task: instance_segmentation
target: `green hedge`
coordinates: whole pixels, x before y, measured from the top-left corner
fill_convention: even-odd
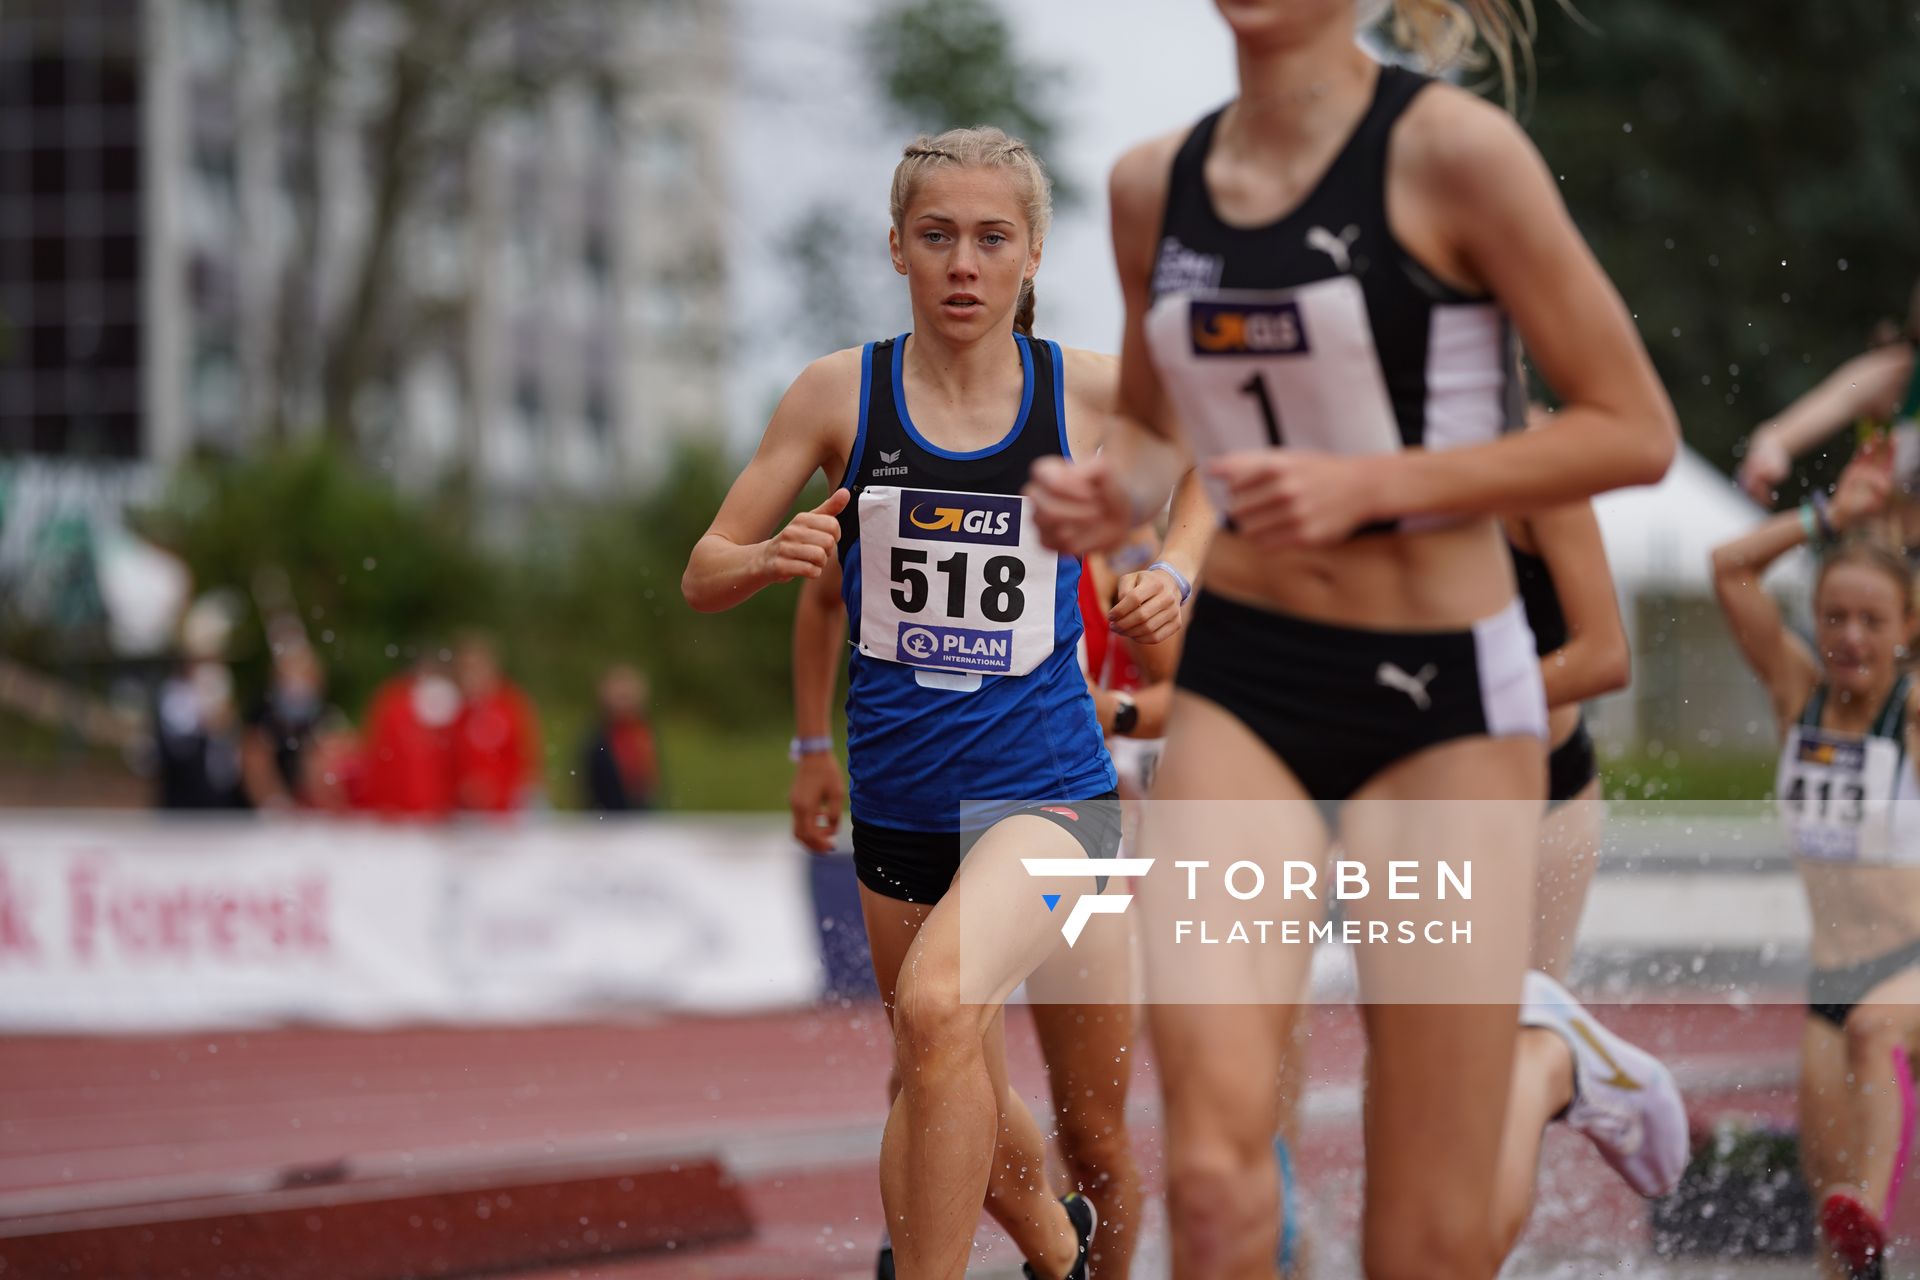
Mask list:
[[[687,808],[762,808],[783,803],[787,767],[783,747],[790,726],[789,637],[796,587],[773,588],[725,615],[696,615],[681,598],[679,583],[688,553],[719,505],[735,467],[714,451],[686,450],[666,471],[669,480],[644,495],[602,502],[532,501],[512,511],[479,500],[458,483],[426,496],[407,493],[324,448],[301,448],[235,461],[202,461],[183,470],[158,506],[137,516],[142,531],[189,562],[198,592],[229,586],[248,598],[251,612],[236,633],[235,660],[241,689],[250,696],[266,679],[265,629],[249,590],[261,571],[280,570],[329,669],[332,699],[358,718],[374,688],[426,646],[444,646],[462,628],[477,627],[496,636],[510,676],[532,696],[540,712],[550,794],[564,808],[578,803],[577,755],[601,672],[615,661],[636,664],[652,678],[668,802]]]

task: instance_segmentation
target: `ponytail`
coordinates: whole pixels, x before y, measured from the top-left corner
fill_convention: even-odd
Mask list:
[[[1016,331],[1030,338],[1033,336],[1033,326],[1035,315],[1035,292],[1033,279],[1029,278],[1023,282],[1014,318],[1014,327]]]
[[[1495,65],[1508,109],[1515,109],[1522,79],[1530,91],[1534,75],[1533,43],[1537,30],[1533,0],[1391,0],[1393,41],[1416,54],[1430,71],[1438,72],[1456,64],[1474,68],[1485,67],[1487,59],[1475,50],[1483,42]],[[1559,0],[1562,7],[1578,21],[1580,17],[1569,0]]]

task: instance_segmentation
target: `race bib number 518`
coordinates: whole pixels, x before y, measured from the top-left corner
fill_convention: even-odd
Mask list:
[[[862,578],[860,648],[867,656],[930,670],[985,675],[1022,675],[1044,661],[1054,645],[1053,612],[1058,556],[1040,545],[1024,497],[870,486],[859,497]]]

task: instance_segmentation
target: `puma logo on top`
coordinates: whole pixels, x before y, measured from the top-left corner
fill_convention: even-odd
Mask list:
[[[1438,674],[1436,665],[1430,663],[1423,666],[1417,674],[1410,675],[1394,663],[1382,662],[1376,671],[1376,680],[1381,686],[1398,690],[1406,694],[1420,711],[1431,709],[1431,700],[1427,687]]]
[[[1333,261],[1338,270],[1345,272],[1351,270],[1350,246],[1359,238],[1360,230],[1356,225],[1348,225],[1337,236],[1323,227],[1316,225],[1308,231],[1305,238],[1308,247],[1327,254]]]
[[[909,469],[903,465],[891,465],[898,463],[902,453],[901,449],[890,452],[882,450],[877,452],[882,463],[890,465],[879,466],[872,469],[871,474],[875,476],[893,476],[906,475]]]

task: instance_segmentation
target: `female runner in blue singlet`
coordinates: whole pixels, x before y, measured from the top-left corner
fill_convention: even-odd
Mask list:
[[[1028,980],[1027,997],[1054,1105],[1055,1137],[1068,1182],[1099,1206],[1100,1230],[1089,1256],[1093,1275],[1125,1280],[1137,1241],[1139,1177],[1126,1119],[1134,1036],[1134,950],[1129,930],[1089,931],[1070,953],[1053,956]],[[1084,645],[1104,649],[1109,659],[1125,640],[1151,675],[1136,704],[1102,685],[1097,661],[1087,673],[1098,721],[1108,736],[1123,798],[1142,798],[1146,788],[1130,776],[1121,756],[1122,744],[1145,749],[1131,758],[1137,770],[1150,768],[1166,712],[1186,599],[1214,521],[1199,484],[1185,481],[1173,500],[1166,535],[1148,527],[1135,537],[1137,571],[1117,576],[1098,556],[1083,562],[1080,598]],[[846,652],[847,619],[837,564],[829,564],[822,576],[802,583],[793,626],[793,675],[796,735],[789,750],[795,765],[789,796],[795,838],[805,847],[823,855],[835,850],[846,793],[832,734],[832,700],[839,666]],[[890,1244],[882,1244],[876,1270],[879,1280],[893,1280],[896,1270]],[[889,1078],[888,1098],[898,1095],[898,1073]]]
[[[960,1277],[982,1200],[1025,1253],[1031,1275],[1084,1277],[1095,1222],[1093,1205],[1073,1192],[1056,1202],[1046,1185],[1043,1137],[1006,1080],[1001,1003],[1062,942],[1062,920],[1106,882],[1085,862],[1115,855],[1120,829],[1115,777],[1077,660],[1079,561],[1043,548],[1020,486],[1035,460],[1093,454],[1112,410],[1113,361],[1016,333],[1016,312],[1027,318],[1051,209],[1047,177],[1026,145],[988,128],[917,140],[895,171],[892,194],[891,255],[912,297],[912,332],[815,360],[785,394],[757,451],[692,554],[682,589],[697,610],[722,610],[777,582],[817,577],[837,560],[855,645],[847,697],[853,846],[876,975],[891,1017],[900,1082],[881,1150],[882,1191],[895,1262],[902,1277]],[[822,506],[780,523],[816,470],[840,486]],[[1021,859],[1047,859],[1032,876]]]

